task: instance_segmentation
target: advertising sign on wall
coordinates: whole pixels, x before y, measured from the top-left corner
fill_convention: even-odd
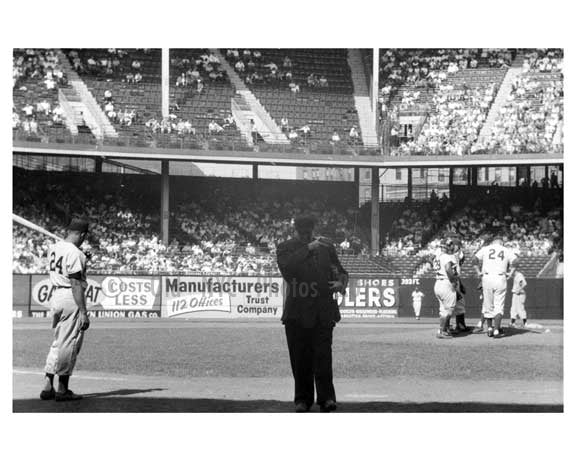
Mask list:
[[[396,317],[398,313],[399,284],[397,279],[365,278],[359,278],[352,276],[349,281],[347,292],[345,296],[338,295],[338,299],[340,311],[343,318],[367,318],[371,317],[384,318],[389,318]]]
[[[282,314],[283,298],[283,280],[279,277],[173,277],[101,276],[89,276],[86,293],[89,316],[101,318],[154,318],[159,316],[174,318],[228,318],[241,319],[280,318]],[[434,317],[438,315],[438,302],[434,293],[434,279],[387,279],[375,277],[363,278],[353,276],[350,280],[346,296],[337,295],[342,316],[346,318],[364,318],[415,317],[412,293],[416,284],[423,294],[421,312],[421,317]],[[47,275],[33,275],[13,274],[13,317],[22,318],[30,316],[43,317],[49,315],[51,298],[54,292]],[[527,290],[526,307],[531,319],[563,319],[563,279],[545,279],[529,278]],[[464,284],[467,289],[465,297],[467,318],[479,318],[481,303],[478,279],[465,279]],[[505,314],[509,315],[511,298],[509,285],[505,305]]]
[[[87,280],[88,285],[85,291],[88,311],[92,317],[110,317],[114,318],[127,317],[133,318],[146,317],[159,317],[160,305],[160,277],[112,276],[89,276]],[[32,283],[31,310],[33,316],[45,316],[50,310],[50,302],[55,289],[51,284],[48,276],[32,276]]]
[[[29,316],[30,306],[30,282],[29,275],[17,274],[13,274],[13,292],[12,290],[13,301],[12,312],[13,318],[21,318]]]
[[[163,276],[162,281],[162,316],[173,318],[280,318],[282,313],[283,296],[282,289],[282,279],[278,277],[188,276]]]

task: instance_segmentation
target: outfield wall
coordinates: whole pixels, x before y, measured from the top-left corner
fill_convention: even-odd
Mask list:
[[[563,279],[528,278],[527,282],[525,307],[529,318],[536,319],[563,319]],[[421,317],[436,317],[438,313],[438,302],[434,294],[434,279],[414,279],[413,282],[418,283],[423,295],[421,313]],[[480,279],[464,279],[463,282],[466,289],[465,300],[467,316],[471,318],[476,318],[480,316],[482,302],[480,296],[481,292],[477,289]],[[400,307],[398,311],[398,317],[414,317],[412,294],[415,285],[401,285],[399,295],[399,301]],[[512,282],[510,279],[505,301],[505,317],[509,316],[512,297],[511,290]]]
[[[131,276],[89,275],[86,294],[88,310],[93,318],[159,318],[254,319],[281,319],[284,295],[284,284],[280,276],[262,277],[234,276]],[[382,278],[370,275],[366,277],[352,276],[346,296],[337,296],[343,318],[377,318],[414,317],[412,294],[417,285],[424,295],[422,300],[421,317],[437,317],[438,305],[433,289],[435,281],[431,279],[416,279]],[[53,292],[47,275],[27,275],[13,274],[13,317],[47,317],[50,311],[50,302]],[[563,279],[533,279],[528,279],[526,307],[530,319],[563,319]],[[465,279],[467,315],[472,318],[480,316],[481,303],[477,279]],[[511,300],[510,281],[505,304],[505,316],[509,315]]]

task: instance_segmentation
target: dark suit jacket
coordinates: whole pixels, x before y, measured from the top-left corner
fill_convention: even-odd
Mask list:
[[[285,281],[285,301],[282,319],[283,324],[286,320],[297,320],[306,328],[312,327],[317,323],[324,325],[332,325],[340,320],[340,312],[333,293],[330,289],[328,283],[330,281],[340,280],[346,288],[348,281],[348,273],[342,266],[339,260],[334,247],[322,247],[314,251],[309,251],[306,243],[296,239],[292,239],[277,245],[277,260],[280,271]]]

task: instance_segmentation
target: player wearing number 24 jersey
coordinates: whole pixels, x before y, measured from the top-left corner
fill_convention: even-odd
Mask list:
[[[501,322],[504,311],[504,303],[507,285],[507,279],[511,269],[515,263],[516,257],[515,253],[503,246],[501,238],[494,238],[492,243],[480,249],[475,255],[474,265],[478,274],[482,278],[483,300],[482,313],[488,324],[488,336],[499,336],[501,328]],[[494,321],[494,328],[492,328],[492,321]]]
[[[49,275],[52,286],[59,288],[71,288],[70,274],[79,274],[79,279],[86,289],[86,255],[77,247],[73,243],[66,241],[60,241],[49,248]]]
[[[54,339],[47,356],[45,370],[45,385],[40,395],[41,399],[45,400],[54,399],[58,401],[75,400],[81,397],[71,391],[67,386],[82,345],[84,333],[88,328],[90,323],[88,319],[86,308],[85,290],[87,285],[86,278],[86,256],[79,248],[88,233],[88,224],[82,220],[74,219],[69,226],[66,239],[57,243],[50,247],[48,257],[50,281],[54,288],[54,292],[51,300],[52,326],[54,330]],[[54,390],[53,383],[55,374],[59,377],[58,392]]]

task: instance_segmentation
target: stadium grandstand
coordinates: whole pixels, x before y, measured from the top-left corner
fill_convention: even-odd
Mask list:
[[[292,235],[292,217],[304,213],[316,215],[319,233],[333,240],[350,273],[409,278],[430,277],[429,256],[446,235],[459,238],[468,257],[491,236],[498,233],[517,253],[527,277],[543,276],[563,261],[563,51],[559,49],[188,49],[14,49],[13,63],[14,214],[60,236],[73,214],[84,214],[95,226],[85,249],[91,253],[90,272],[106,274],[174,274],[277,275],[275,246]],[[15,221],[13,227],[13,273],[45,273],[49,237]],[[244,165],[242,177],[204,172],[208,163],[217,171],[230,171],[230,165]],[[322,176],[329,167],[342,170],[342,181]],[[265,170],[291,171],[290,175],[265,177]],[[473,274],[469,257],[463,273]]]

